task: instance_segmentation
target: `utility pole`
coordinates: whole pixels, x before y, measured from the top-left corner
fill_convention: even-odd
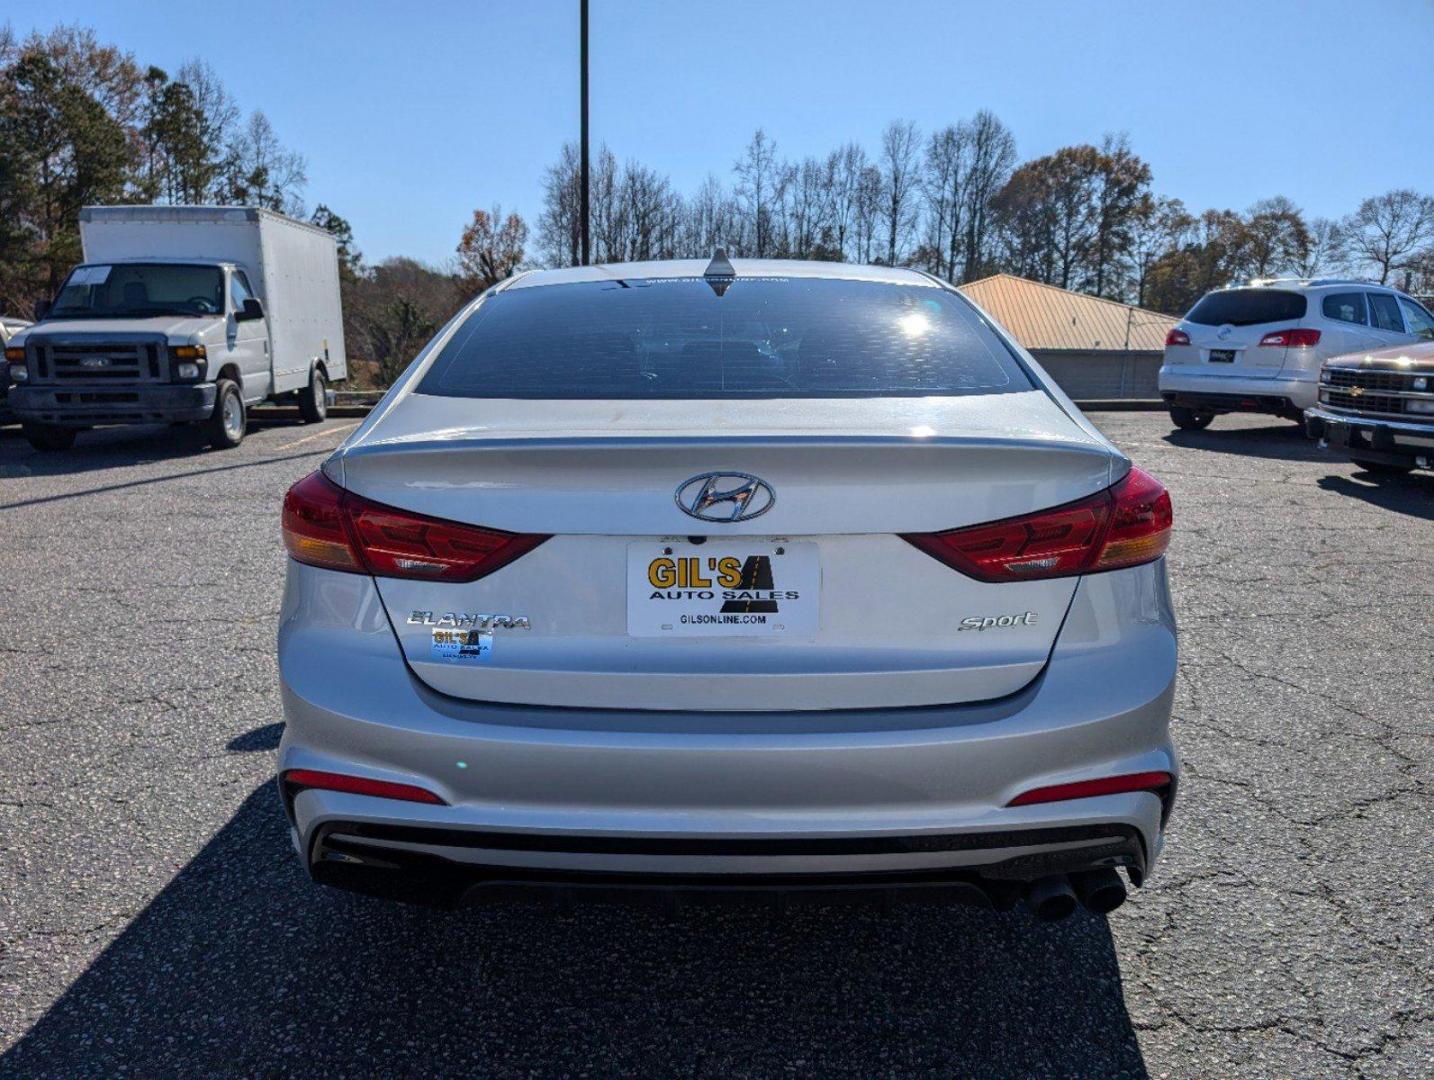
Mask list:
[[[589,156],[589,58],[588,49],[589,27],[589,0],[580,0],[580,97],[581,119],[580,152],[581,156],[580,177],[580,209],[581,265],[589,265],[591,252],[590,243],[590,179]]]

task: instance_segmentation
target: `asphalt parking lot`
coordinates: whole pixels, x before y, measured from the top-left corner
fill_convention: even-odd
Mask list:
[[[37,456],[12,428],[0,435],[0,1075],[479,1074],[493,1076],[796,1075],[1416,1077],[1434,1074],[1434,836],[1431,820],[1434,477],[1379,480],[1317,450],[1283,421],[1224,417],[1206,432],[1173,434],[1164,413],[1095,413],[1096,423],[1173,491],[1178,528],[1170,559],[1184,654],[1175,723],[1186,772],[1166,854],[1149,886],[1108,919],[1081,914],[1055,926],[963,908],[802,906],[788,910],[508,905],[437,915],[313,888],[291,854],[270,777],[281,724],[273,650],[284,558],[276,527],[279,498],[358,422],[261,424],[236,452],[209,452],[190,429],[114,429],[82,436],[76,451]]]

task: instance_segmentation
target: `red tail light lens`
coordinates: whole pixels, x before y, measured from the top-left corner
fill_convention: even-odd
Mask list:
[[[318,789],[435,805],[448,805],[441,797],[426,789],[412,785],[310,769],[295,769],[284,772],[282,782],[290,798],[305,789]]]
[[[1009,802],[1007,806],[1020,806],[1121,793],[1148,791],[1163,797],[1171,785],[1172,777],[1168,772],[1157,771],[1116,776],[1032,789],[1021,794]]]
[[[1153,561],[1167,551],[1173,522],[1172,504],[1165,487],[1144,471],[1133,467],[1125,477],[1111,488],[1084,499],[1030,515],[940,533],[904,534],[904,539],[953,568],[981,581],[1002,582],[1049,578],[1110,570]]]
[[[547,539],[546,535],[510,533],[445,521],[378,504],[352,494],[332,483],[319,471],[296,483],[285,496],[282,518],[284,540],[290,555],[297,561],[326,568],[389,577],[468,583],[491,573],[529,551]]]
[[[1321,338],[1321,332],[1316,329],[1294,329],[1272,332],[1263,336],[1259,343],[1260,347],[1279,347],[1298,348],[1317,346]]]
[[[285,544],[291,557],[300,562],[322,567],[363,573],[365,569],[350,540],[344,520],[342,505],[343,490],[326,479],[321,472],[316,471],[294,485],[285,495],[282,514],[282,528]]]
[[[1183,330],[1172,328],[1168,333],[1165,342],[1166,347],[1173,346],[1188,345],[1191,343],[1188,334]]]

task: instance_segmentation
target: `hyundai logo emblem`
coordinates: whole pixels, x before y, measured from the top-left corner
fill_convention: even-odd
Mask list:
[[[769,484],[754,475],[735,472],[709,472],[692,477],[677,488],[674,497],[679,508],[688,515],[703,521],[731,523],[755,518],[770,510],[775,503],[775,492]]]

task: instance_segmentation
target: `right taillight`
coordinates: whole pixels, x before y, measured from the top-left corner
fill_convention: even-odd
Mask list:
[[[1307,348],[1317,346],[1321,339],[1321,332],[1316,329],[1297,328],[1288,330],[1276,331],[1264,335],[1259,342],[1260,347]]]
[[[938,533],[903,534],[903,538],[949,566],[982,581],[1001,582],[1040,579],[1111,570],[1153,561],[1165,553],[1169,544],[1173,519],[1171,500],[1164,486],[1144,471],[1133,467],[1125,477],[1111,488],[1075,502],[1015,518]]]
[[[1168,333],[1165,342],[1166,346],[1182,346],[1191,344],[1188,334],[1184,331],[1177,328],[1172,328]]]
[[[375,503],[340,488],[317,471],[295,484],[284,497],[282,525],[286,548],[296,561],[325,568],[388,577],[468,583],[493,572],[547,540],[547,535],[511,533],[442,520]]]

